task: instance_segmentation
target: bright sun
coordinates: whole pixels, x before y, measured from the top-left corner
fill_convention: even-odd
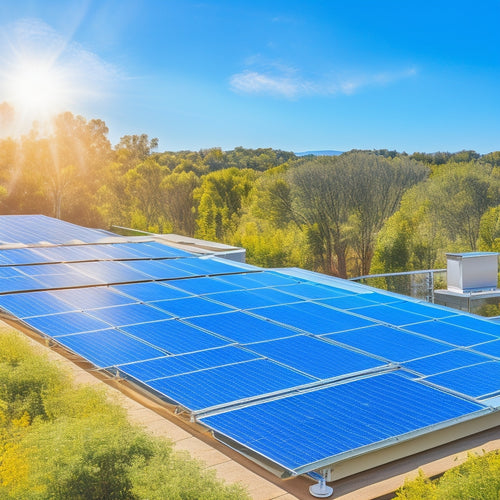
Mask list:
[[[36,120],[46,120],[52,115],[63,109],[67,103],[68,91],[68,85],[61,71],[44,61],[25,61],[12,68],[6,79],[8,100],[12,103],[14,107],[25,119]]]

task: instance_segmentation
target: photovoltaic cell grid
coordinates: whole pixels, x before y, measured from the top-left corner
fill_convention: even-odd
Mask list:
[[[389,439],[395,436],[401,436],[437,424],[473,414],[482,409],[480,405],[425,386],[394,374],[384,374],[334,386],[246,407],[228,412],[200,418],[203,423],[221,436],[229,438],[282,466],[289,471],[298,473],[313,469],[316,462],[335,457],[341,458],[342,454]]]
[[[335,429],[337,413],[347,420],[353,408],[365,405],[358,383],[365,380],[367,394],[380,394],[380,408],[377,397],[370,410],[379,430],[387,428],[388,436],[425,428],[429,419],[415,417],[408,429],[394,428],[385,407],[393,409],[392,387],[402,383],[407,391],[429,395],[442,405],[444,397],[452,418],[468,416],[484,406],[463,406],[465,400],[452,394],[478,398],[494,395],[498,389],[498,349],[500,326],[453,311],[360,287],[343,286],[339,280],[332,285],[270,271],[249,271],[231,263],[166,252],[163,245],[152,242],[143,243],[93,244],[89,236],[88,245],[27,248],[0,251],[0,308],[98,366],[117,371],[154,389],[166,399],[200,414],[204,424],[290,469],[306,468],[309,458],[293,452],[293,446],[331,457],[343,451],[318,451],[317,433],[308,435],[307,426],[325,425]],[[336,403],[335,415],[316,415],[298,419],[309,397],[316,411],[329,390],[350,393],[353,400]],[[270,418],[260,423],[258,446],[253,441],[254,425],[235,430],[235,423],[242,415],[258,413],[264,408],[275,408]],[[360,446],[385,439],[382,435],[364,437],[357,445],[357,424],[345,423],[346,432],[336,437],[338,448]],[[207,409],[240,401],[252,402],[247,408],[205,417]],[[394,369],[395,362],[408,369],[404,377],[384,374],[357,380],[356,374],[368,375]],[[343,379],[342,383],[294,396],[297,386],[311,386]],[[271,440],[281,431],[293,437],[289,447],[272,446]],[[290,422],[284,407],[293,400],[301,405]],[[419,411],[418,398],[407,401],[406,417]],[[282,393],[281,399],[262,404],[263,395]],[[278,453],[289,454],[293,461],[274,457]],[[58,243],[56,236],[48,241]]]

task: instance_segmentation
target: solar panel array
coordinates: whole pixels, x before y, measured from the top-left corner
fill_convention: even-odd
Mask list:
[[[0,308],[5,314],[92,363],[95,367],[117,373],[187,411],[223,439],[231,439],[293,474],[312,470],[321,462],[392,438],[406,436],[439,424],[469,418],[488,411],[491,398],[500,394],[500,325],[465,314],[331,278],[318,281],[281,272],[248,267],[214,258],[202,258],[152,241],[111,243],[98,243],[101,233],[40,216],[14,220],[0,216],[1,240],[32,245],[24,248],[0,249]],[[62,244],[69,236],[86,243]],[[51,247],[33,244],[40,241],[55,242]]]

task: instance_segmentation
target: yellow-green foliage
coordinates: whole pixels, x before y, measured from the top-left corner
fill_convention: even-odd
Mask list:
[[[483,455],[470,455],[467,461],[461,465],[448,471],[439,479],[431,482],[420,470],[418,477],[412,481],[407,481],[403,487],[396,492],[396,499],[403,500],[498,500],[500,496],[500,451],[496,451]]]
[[[39,353],[33,351],[24,339],[14,331],[3,329],[0,333],[0,498],[20,500],[105,500],[172,499],[236,500],[248,498],[240,487],[222,485],[213,475],[205,473],[197,462],[174,452],[167,441],[154,439],[129,423],[122,408],[108,401],[105,392],[88,387],[76,387],[69,376]]]

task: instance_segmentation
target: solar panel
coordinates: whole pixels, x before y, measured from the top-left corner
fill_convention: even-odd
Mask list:
[[[102,368],[113,366],[119,364],[159,357],[165,353],[134,339],[115,329],[108,329],[106,330],[98,331],[67,336],[57,338],[58,342],[91,362],[95,365]]]
[[[252,313],[278,322],[288,326],[302,329],[304,331],[319,335],[372,325],[374,323],[365,319],[308,302],[289,305],[282,305],[266,307],[252,310]],[[324,311],[321,316],[320,311]],[[313,307],[316,306],[321,309]]]
[[[298,283],[291,285],[276,287],[276,288],[288,294],[305,299],[317,299],[337,297],[349,295],[351,292],[325,286],[306,283]]]
[[[500,324],[495,323],[491,321],[485,319],[481,319],[461,314],[453,317],[447,318],[444,320],[448,323],[486,333],[500,337]]]
[[[12,276],[12,277],[0,279],[0,294],[16,292],[23,291],[29,291],[42,290],[48,288],[39,281],[32,277],[28,276]]]
[[[322,299],[316,300],[320,303],[340,309],[348,310],[371,305],[373,305],[377,302],[369,299],[369,294],[358,295],[351,294],[351,295],[335,297],[334,298]]]
[[[263,289],[234,291],[215,293],[210,295],[210,299],[215,300],[240,309],[249,309],[277,304],[285,304],[300,301],[300,299],[281,292],[275,289],[267,288],[261,288]]]
[[[260,356],[232,346],[227,346],[203,351],[180,355],[166,357],[119,366],[120,372],[129,375],[142,382],[147,382],[154,379],[167,377],[191,372],[204,369],[247,361],[258,358]]]
[[[436,319],[449,317],[457,315],[457,311],[450,309],[442,307],[435,306],[431,304],[427,303],[419,303],[408,301],[401,301],[396,303],[391,304],[390,308],[391,307],[398,309],[415,313]]]
[[[207,300],[200,297],[187,297],[189,298],[184,298],[162,301],[158,301],[154,303],[155,306],[171,314],[180,318],[188,318],[188,317],[225,312],[230,310],[230,308],[212,301]]]
[[[50,243],[57,244],[69,243],[72,240],[77,240],[85,242],[95,242],[104,237],[105,233],[98,230],[89,229],[60,220],[40,215],[9,215],[0,217],[0,243],[11,243],[36,244],[49,241]]]
[[[474,346],[473,349],[478,352],[482,353],[499,358],[500,358],[500,340],[493,340],[495,341],[488,342],[478,345]]]
[[[20,318],[24,318],[49,314],[74,311],[78,309],[52,295],[50,292],[44,291],[38,292],[29,292],[7,295],[0,295],[0,308]]]
[[[123,331],[173,354],[180,354],[204,350],[224,346],[230,343],[227,341],[176,320],[167,320],[156,322],[139,324],[122,328]]]
[[[420,314],[416,314],[408,311],[399,309],[390,305],[374,305],[356,309],[355,313],[376,320],[389,324],[398,326],[425,321],[429,318]]]
[[[169,281],[169,285],[194,294],[200,295],[226,291],[242,289],[240,286],[231,284],[214,277],[193,277],[193,278],[178,280],[173,280]]]
[[[54,290],[50,292],[52,297],[59,299],[76,308],[81,309],[91,309],[121,305],[135,303],[134,299],[118,293],[107,287],[90,287],[88,288],[78,288],[62,290]]]
[[[483,362],[490,359],[475,353],[466,350],[456,349],[453,350],[404,363],[403,367],[416,372],[422,375],[431,375]]]
[[[71,268],[89,276],[104,284],[121,283],[151,280],[150,276],[136,270],[122,262],[116,261],[99,261],[95,262],[86,262],[70,264]]]
[[[201,422],[221,436],[228,438],[295,473],[303,473],[314,469],[317,462],[355,451],[361,454],[364,446],[375,445],[395,436],[403,436],[408,433],[424,429],[435,424],[471,415],[480,410],[481,406],[394,374],[383,374],[377,376],[360,379],[323,389],[317,390],[200,418]]]
[[[407,361],[429,355],[447,351],[451,348],[445,344],[418,336],[401,330],[382,325],[377,326],[327,335],[326,337],[332,340],[364,351],[391,361],[398,362]]]
[[[178,268],[194,274],[202,276],[205,275],[216,275],[220,274],[241,272],[242,269],[240,268],[235,261],[232,265],[230,261],[222,262],[217,260],[192,257],[190,258],[177,259],[174,264]]]
[[[258,359],[257,360],[228,365],[206,370],[150,381],[148,385],[170,399],[191,410],[195,411],[222,404],[270,393],[313,382],[313,379],[278,365],[266,360]]]
[[[75,272],[69,265],[60,263],[50,263],[46,264],[38,264],[21,266],[13,268],[24,275],[31,276],[63,275]]]
[[[138,283],[119,285],[114,285],[112,289],[143,302],[149,302],[186,297],[190,296],[190,294],[182,291],[177,288],[172,287],[166,284],[153,282],[147,282],[145,283]]]
[[[220,314],[202,316],[189,318],[188,322],[229,339],[242,344],[246,344],[256,342],[293,336],[297,335],[297,331],[276,324],[264,319],[249,315],[239,311]]]
[[[405,326],[405,329],[414,332],[439,340],[449,343],[456,346],[469,346],[494,339],[493,336],[457,326],[449,323],[437,320],[439,321],[429,321],[413,325]]]
[[[301,335],[293,337],[250,345],[249,349],[254,352],[312,376],[319,379],[324,379],[372,369],[385,365],[381,361],[345,348],[331,344],[322,340]]]
[[[278,286],[290,284],[294,284],[300,281],[300,280],[275,272],[269,271],[260,271],[246,274],[246,276],[254,282],[263,286]]]
[[[5,278],[16,277],[25,276],[20,271],[12,267],[0,267],[0,278]]]
[[[244,289],[250,289],[261,288],[269,285],[267,283],[263,283],[256,277],[254,280],[254,276],[262,274],[258,272],[256,273],[240,273],[231,275],[227,275],[219,276],[217,279],[232,285],[238,286]]]
[[[127,245],[135,245],[138,251],[149,258],[157,259],[164,258],[192,257],[194,255],[186,251],[169,246],[153,241],[143,242],[131,243]]]
[[[166,280],[191,277],[195,275],[195,271],[183,269],[177,266],[177,262],[185,259],[170,259],[159,261],[143,260],[127,261],[127,265],[131,268],[136,270],[149,277],[149,279]]]
[[[0,250],[0,263],[3,265],[19,265],[35,263],[41,263],[50,262],[49,258],[45,257],[39,252],[34,249],[28,248],[20,248],[16,249],[4,249]]]
[[[72,334],[109,328],[109,324],[90,316],[82,312],[69,312],[35,317],[25,319],[24,322],[39,331],[48,336],[55,337]]]
[[[466,367],[459,368],[443,373],[426,377],[425,380],[429,382],[452,390],[476,398],[483,397],[500,393],[499,381],[500,379],[500,361],[490,361]]]
[[[115,327],[130,325],[148,322],[164,320],[169,318],[172,316],[165,312],[142,303],[134,303],[132,304],[122,305],[90,310],[89,309],[88,314]]]
[[[73,246],[62,246],[40,247],[36,249],[36,253],[44,258],[42,262],[46,261],[55,262],[71,262],[91,260],[95,260],[99,254],[96,255],[96,252],[92,252],[92,245],[75,245]],[[37,262],[34,259],[32,263]]]

